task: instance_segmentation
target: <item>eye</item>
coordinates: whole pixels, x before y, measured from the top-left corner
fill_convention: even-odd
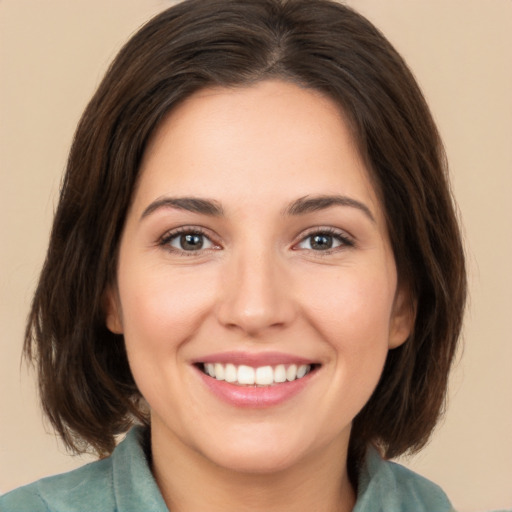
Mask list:
[[[346,246],[352,247],[354,244],[352,240],[345,235],[336,231],[326,230],[322,230],[311,233],[302,239],[296,246],[299,249],[318,251],[327,251]]]
[[[184,252],[195,252],[215,248],[215,244],[203,232],[192,230],[186,230],[188,231],[172,232],[166,235],[161,241],[161,245],[168,247],[172,250]]]

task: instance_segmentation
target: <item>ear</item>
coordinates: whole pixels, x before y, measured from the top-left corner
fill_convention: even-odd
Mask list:
[[[123,334],[122,317],[118,293],[115,287],[109,286],[106,290],[103,298],[105,315],[105,322],[108,329],[115,334]]]
[[[404,286],[399,286],[396,293],[393,308],[390,324],[389,338],[388,345],[389,349],[393,349],[398,347],[405,343],[413,330],[415,322],[417,305],[408,288]]]

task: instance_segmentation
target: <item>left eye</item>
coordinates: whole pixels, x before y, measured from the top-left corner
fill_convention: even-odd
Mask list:
[[[340,235],[331,234],[331,233],[318,232],[310,235],[304,238],[297,246],[298,248],[303,249],[318,251],[324,251],[332,249],[339,247],[343,245],[348,245],[347,241],[344,241]]]
[[[214,246],[213,242],[207,237],[204,234],[196,232],[188,232],[184,233],[181,233],[168,237],[165,243],[175,249],[190,252],[213,248]]]

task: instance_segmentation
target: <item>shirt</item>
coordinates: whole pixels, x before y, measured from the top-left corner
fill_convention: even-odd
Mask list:
[[[116,448],[110,457],[91,463],[73,471],[60,475],[49,477],[10,492],[0,497],[0,512],[169,512],[153,476],[143,447],[144,431],[143,427],[134,427]],[[450,512],[454,510],[444,492],[435,484],[400,465],[383,459],[375,449],[370,448],[359,476],[357,502],[352,512]]]

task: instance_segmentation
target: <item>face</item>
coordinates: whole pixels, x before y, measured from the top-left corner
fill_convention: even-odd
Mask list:
[[[347,446],[352,420],[368,400],[379,379],[388,350],[406,341],[412,323],[403,292],[397,289],[397,274],[381,206],[338,106],[319,93],[279,81],[268,81],[243,89],[206,89],[192,96],[172,112],[160,126],[145,153],[140,178],[121,238],[116,289],[108,292],[107,326],[114,332],[124,334],[129,361],[137,385],[151,407],[152,439],[222,467],[243,471],[265,472],[288,468],[326,452],[338,459]]]

